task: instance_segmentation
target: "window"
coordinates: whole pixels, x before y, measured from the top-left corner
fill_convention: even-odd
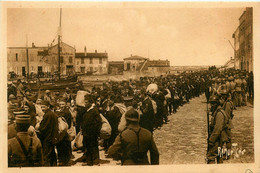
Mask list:
[[[127,63],[127,70],[130,70],[130,63]]]
[[[18,61],[18,53],[16,53],[16,61]]]
[[[61,56],[60,59],[60,63],[63,63],[63,56]]]
[[[84,58],[82,56],[81,60],[81,64],[84,64]]]
[[[81,73],[85,73],[85,67],[80,67],[80,69]]]
[[[69,56],[69,63],[72,63],[72,58],[73,57]]]
[[[90,60],[90,64],[93,64],[93,58],[91,56]]]
[[[99,64],[102,64],[102,57],[99,57]]]

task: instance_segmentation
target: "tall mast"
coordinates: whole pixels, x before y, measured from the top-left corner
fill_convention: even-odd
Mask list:
[[[28,37],[26,33],[26,54],[27,60],[26,58],[27,62],[27,80],[29,80],[29,61],[28,48]]]
[[[61,73],[60,66],[61,63],[60,60],[61,62],[60,57],[60,44],[61,30],[61,20],[62,10],[60,7],[60,19],[59,23],[58,36],[58,76],[60,79],[60,71]]]

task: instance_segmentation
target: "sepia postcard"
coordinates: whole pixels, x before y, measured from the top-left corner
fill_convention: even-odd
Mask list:
[[[98,172],[219,172],[260,173],[260,142],[259,93],[258,88],[259,84],[260,24],[260,2],[216,2],[132,1],[92,1],[45,1],[1,1],[1,8],[1,93],[1,158],[1,172]]]

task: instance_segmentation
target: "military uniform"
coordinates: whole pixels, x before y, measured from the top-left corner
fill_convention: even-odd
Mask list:
[[[227,149],[230,150],[231,150],[232,143],[231,142],[231,130],[233,127],[232,121],[233,117],[233,112],[234,106],[232,101],[228,98],[225,102],[223,106],[223,108],[229,120],[229,123],[227,125],[227,129],[226,129],[228,140],[226,143]]]
[[[230,89],[232,102],[235,103],[236,97],[235,91],[236,83],[233,81],[231,81],[230,84]],[[234,79],[232,78],[231,78],[232,80]],[[235,105],[234,104],[234,106],[235,106]]]
[[[18,132],[16,137],[14,137],[8,140],[8,166],[11,167],[15,167],[34,166],[41,166],[43,165],[43,161],[42,146],[40,141],[37,137],[33,137],[29,136],[28,132]],[[30,144],[31,142],[32,164],[28,163],[28,159],[23,151],[23,150],[17,138],[18,137],[19,138],[23,144],[26,150],[29,151]]]
[[[30,136],[26,128],[29,127],[30,120],[30,116],[28,115],[16,115],[16,119],[17,129],[19,130],[16,136],[8,140],[8,166],[11,167],[23,167],[42,166],[43,164],[43,156],[41,143],[39,139],[35,136]],[[20,129],[23,127],[23,130]]]
[[[225,113],[221,106],[218,106],[218,107],[214,113],[213,114],[213,120],[211,123],[211,127],[213,127],[209,140],[209,147],[207,155],[208,163],[210,164],[215,163],[215,159],[217,159],[217,163],[223,163],[222,153],[220,152],[225,141],[226,142],[227,142],[226,127],[226,126],[228,122],[228,118]]]
[[[242,93],[241,85],[242,87],[242,82],[239,78],[235,80],[236,85],[235,88],[236,93],[235,91],[235,93],[236,97],[235,95],[235,100],[234,104],[239,107],[241,106],[242,98],[241,91]]]
[[[242,105],[246,106],[247,104],[247,82],[243,77],[242,82]]]
[[[151,164],[154,165],[158,165],[159,163],[159,153],[155,143],[152,135],[149,131],[145,129],[140,127],[138,123],[139,119],[138,118],[138,113],[132,107],[131,109],[127,111],[125,115],[126,119],[128,122],[128,126],[117,136],[115,141],[113,145],[109,148],[108,153],[109,156],[111,156],[116,159],[120,159],[122,165],[147,165]],[[148,150],[150,153],[150,163],[149,163],[147,155]]]

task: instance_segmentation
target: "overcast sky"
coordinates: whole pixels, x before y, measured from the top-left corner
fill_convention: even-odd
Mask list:
[[[234,52],[228,41],[229,40],[233,43],[232,35],[240,23],[238,19],[246,8],[198,8],[194,9],[190,8],[83,8],[62,8],[62,41],[76,48],[76,52],[82,52],[86,45],[88,53],[96,50],[99,52],[107,52],[109,57],[109,61],[122,59],[130,56],[130,54],[148,57],[151,59],[169,59],[172,65],[222,65],[233,56]],[[28,42],[30,46],[33,41],[36,46],[48,46],[57,35],[59,20],[59,9],[55,8],[47,8],[43,9],[37,8],[15,8],[7,10],[7,46],[26,46],[26,33],[28,36]]]

